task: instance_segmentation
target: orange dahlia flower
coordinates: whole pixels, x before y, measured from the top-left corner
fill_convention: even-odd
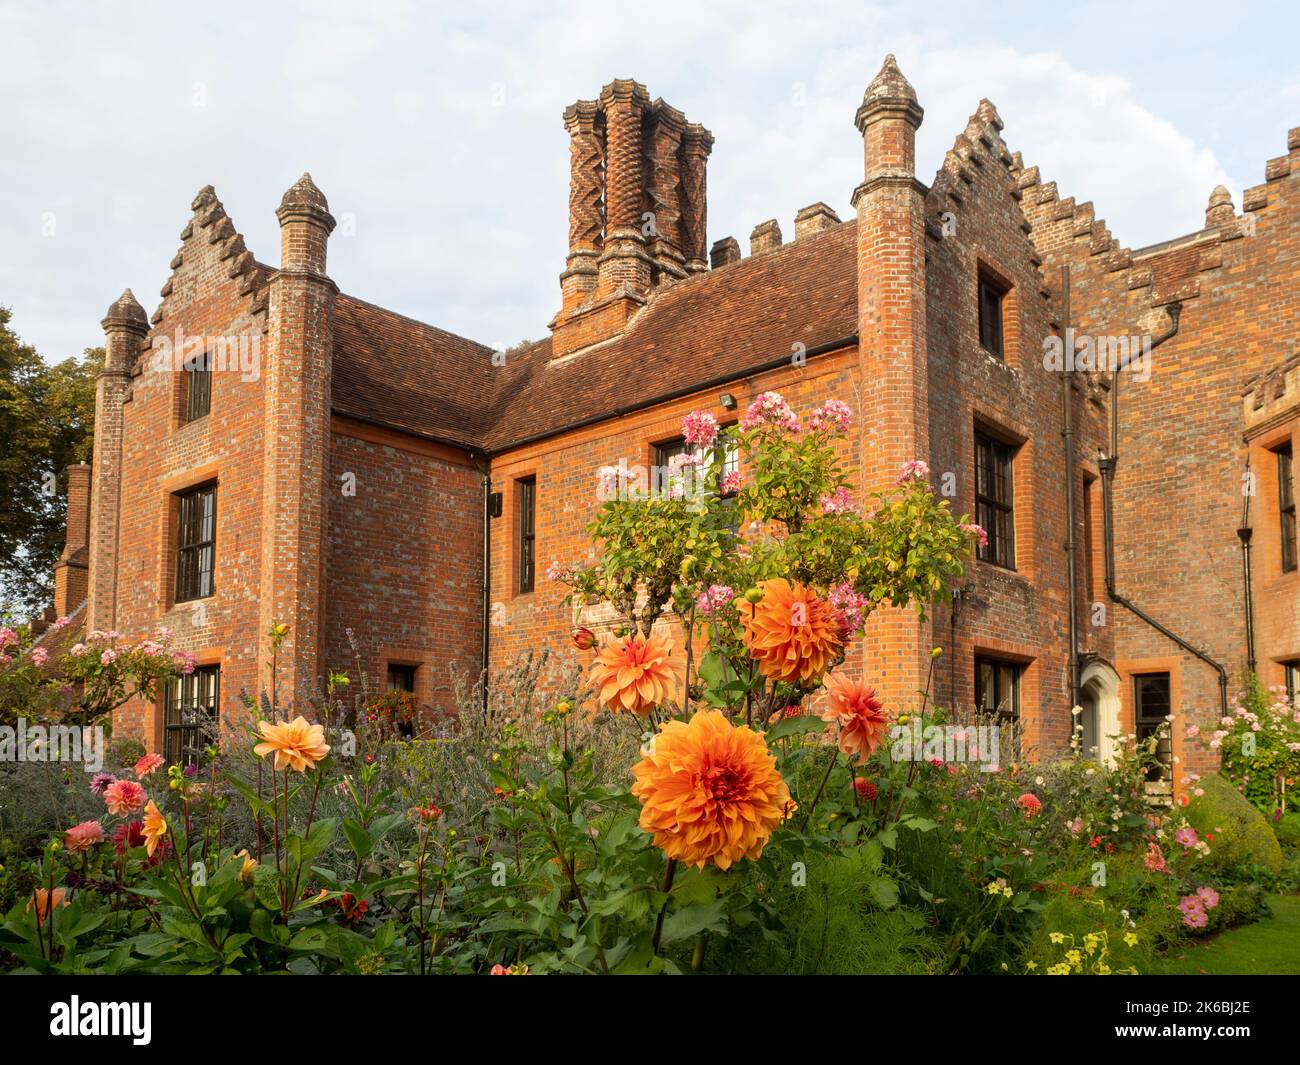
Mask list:
[[[168,828],[167,822],[158,809],[154,801],[150,800],[145,808],[142,830],[145,838],[146,855],[152,858],[160,840],[165,836]]]
[[[643,805],[639,824],[668,857],[699,867],[711,862],[724,871],[744,857],[758,859],[773,830],[781,823],[792,798],[761,735],[746,727],[736,727],[718,710],[697,711],[689,722],[669,721],[655,737],[650,753],[632,769],[636,781],[631,790]]]
[[[274,752],[274,769],[281,770],[288,766],[298,773],[315,767],[316,763],[327,755],[331,748],[325,743],[323,726],[319,724],[310,724],[300,715],[292,721],[276,724],[265,721],[259,722],[259,730],[264,741],[254,746],[254,753],[263,758]]]
[[[599,651],[592,668],[591,679],[596,686],[600,703],[616,712],[626,711],[643,716],[676,693],[683,665],[673,654],[671,640],[655,634],[647,638],[634,634],[613,640]]]
[[[761,583],[762,598],[755,604],[739,603],[738,608],[744,631],[744,641],[749,654],[756,662],[762,674],[772,680],[790,683],[811,681],[820,678],[841,651],[836,612],[811,589],[784,579],[773,579]]]
[[[43,923],[53,906],[67,907],[69,903],[66,897],[66,888],[54,888],[52,893],[48,888],[36,888],[33,894],[34,898],[27,901],[26,911],[30,912],[35,902],[36,915],[38,926]]]
[[[820,715],[824,721],[839,725],[838,747],[851,758],[855,756],[859,763],[864,762],[876,751],[884,740],[889,720],[881,702],[872,688],[838,674],[833,674],[826,679],[827,706]]]

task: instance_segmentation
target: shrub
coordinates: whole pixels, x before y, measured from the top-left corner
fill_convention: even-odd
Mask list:
[[[1209,858],[1210,868],[1221,873],[1245,872],[1250,866],[1262,865],[1274,873],[1280,872],[1282,864],[1281,848],[1266,818],[1235,788],[1222,777],[1216,774],[1204,778],[1200,783],[1203,794],[1193,799],[1186,809],[1187,818],[1193,827],[1213,842]]]
[[[1187,726],[1187,738],[1220,755],[1223,776],[1256,807],[1270,816],[1276,811],[1300,810],[1300,713],[1281,686],[1265,689],[1253,675],[1247,675],[1243,698],[1233,700],[1228,713],[1207,736],[1194,723]],[[1183,779],[1184,784],[1197,782],[1194,775]]]
[[[1273,824],[1274,833],[1284,851],[1300,850],[1300,813],[1288,813],[1277,819]]]

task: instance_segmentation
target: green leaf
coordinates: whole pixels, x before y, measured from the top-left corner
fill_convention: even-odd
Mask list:
[[[876,904],[883,909],[891,909],[899,903],[899,891],[896,882],[888,878],[881,877],[869,881],[867,885],[868,890]]]
[[[664,923],[661,939],[661,946],[666,946],[706,931],[715,931],[724,929],[726,925],[725,915],[727,899],[719,899],[711,903],[691,905],[669,915]]]
[[[343,832],[349,845],[359,861],[364,861],[369,855],[372,848],[372,843],[369,833],[358,823],[350,819],[345,819],[342,823]]]
[[[817,731],[823,728],[825,724],[820,718],[805,714],[797,717],[784,718],[766,732],[766,737],[768,742]]]

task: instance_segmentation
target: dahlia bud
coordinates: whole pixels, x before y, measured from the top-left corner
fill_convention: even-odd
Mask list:
[[[580,650],[591,650],[596,644],[596,637],[593,631],[586,627],[578,627],[573,630],[572,635],[572,639],[575,646]]]
[[[756,604],[762,600],[763,596],[763,590],[757,587],[751,587],[745,592],[744,597],[746,601],[752,604]]]

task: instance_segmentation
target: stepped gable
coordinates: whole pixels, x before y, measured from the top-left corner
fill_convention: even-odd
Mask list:
[[[239,295],[249,297],[249,314],[264,314],[267,304],[267,282],[273,270],[255,259],[210,184],[200,189],[191,203],[192,216],[180,233],[181,245],[170,263],[171,274],[160,290],[161,301],[150,319],[155,332],[163,325],[190,270],[199,271],[214,258],[219,277],[236,283]],[[148,337],[141,350],[149,350]]]
[[[970,117],[964,130],[955,137],[953,147],[947,151],[926,198],[927,234],[936,239],[942,236],[945,217],[951,214],[959,225],[978,172],[993,174],[996,185],[1002,187],[1009,199],[1023,206],[1023,194],[1015,172],[1018,157],[1010,152],[1002,136],[1004,123],[992,102],[984,98]],[[1028,259],[1041,273],[1042,259],[1029,237],[1032,228],[1026,219],[1020,226],[1026,237]],[[1040,283],[1039,296],[1050,299],[1051,291],[1045,279]]]

